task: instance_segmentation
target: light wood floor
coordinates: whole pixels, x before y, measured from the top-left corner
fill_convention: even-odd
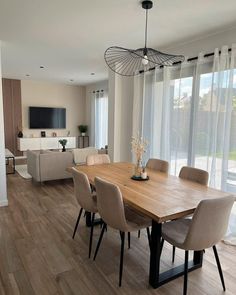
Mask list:
[[[123,280],[123,287],[118,287],[119,252],[120,242],[118,233],[109,229],[105,236],[99,253],[96,262],[88,259],[88,250],[89,230],[85,226],[84,218],[75,239],[71,238],[79,208],[73,195],[73,186],[71,181],[51,182],[41,186],[24,179],[16,174],[8,176],[9,207],[0,208],[0,294],[27,294],[25,295],[36,294],[40,295],[49,294],[57,295],[66,294],[159,294],[167,295],[182,294],[183,279],[180,278],[156,290],[150,288],[148,284],[149,252],[146,234],[144,230],[138,240],[136,232],[131,235],[131,249],[126,249],[125,254]],[[236,294],[236,248],[219,243],[218,247],[226,282],[227,291],[223,293],[212,250],[207,250],[204,256],[204,263],[202,268],[189,274],[189,294],[194,295],[207,294],[211,295],[224,294]],[[163,270],[171,266],[171,247],[166,244],[163,252],[161,268]],[[177,249],[176,265],[183,262],[183,252]],[[94,235],[94,246],[98,238],[100,228],[96,227]]]

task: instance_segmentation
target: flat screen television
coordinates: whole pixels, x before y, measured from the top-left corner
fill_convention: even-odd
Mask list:
[[[29,128],[32,129],[65,129],[66,127],[66,109],[64,108],[60,108],[40,107],[29,107]]]

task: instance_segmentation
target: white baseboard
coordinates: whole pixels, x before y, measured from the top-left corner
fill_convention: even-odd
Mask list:
[[[8,200],[4,200],[0,201],[0,207],[3,207],[8,206]]]

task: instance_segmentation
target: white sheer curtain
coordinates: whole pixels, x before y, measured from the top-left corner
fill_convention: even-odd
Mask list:
[[[103,90],[99,90],[101,91],[95,91],[94,94],[93,101],[93,105],[91,109],[92,113],[91,118],[93,120],[91,123],[93,127],[94,132],[93,136],[94,136],[95,147],[101,149],[99,148],[105,147],[108,143],[108,99],[107,92]]]
[[[136,78],[134,88],[134,113],[133,118],[135,130],[140,132],[150,143],[148,152],[145,161],[150,157],[156,157],[170,161],[170,173],[177,176],[182,166],[188,165],[207,170],[210,175],[209,185],[227,191],[236,192],[236,69],[236,48],[234,44],[230,52],[227,46],[222,47],[221,52],[216,48],[213,57],[204,58],[204,54],[200,52],[197,62],[186,62],[179,66],[161,69]],[[236,217],[233,208],[228,235],[230,242],[236,243]]]

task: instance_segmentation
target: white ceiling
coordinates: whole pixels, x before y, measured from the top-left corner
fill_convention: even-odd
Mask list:
[[[3,42],[2,47],[2,56],[3,76],[9,78],[45,80],[82,85],[102,80],[107,78],[107,69],[103,57],[104,50],[109,46],[116,45],[131,48],[143,47],[145,12],[141,7],[139,0],[0,0],[0,38]],[[154,0],[154,6],[149,15],[149,46],[158,49],[170,46],[222,30],[236,26],[236,0]],[[42,64],[46,69],[39,69]],[[26,78],[26,73],[31,76]],[[89,74],[95,72],[94,76]],[[75,80],[70,83],[70,79]]]

